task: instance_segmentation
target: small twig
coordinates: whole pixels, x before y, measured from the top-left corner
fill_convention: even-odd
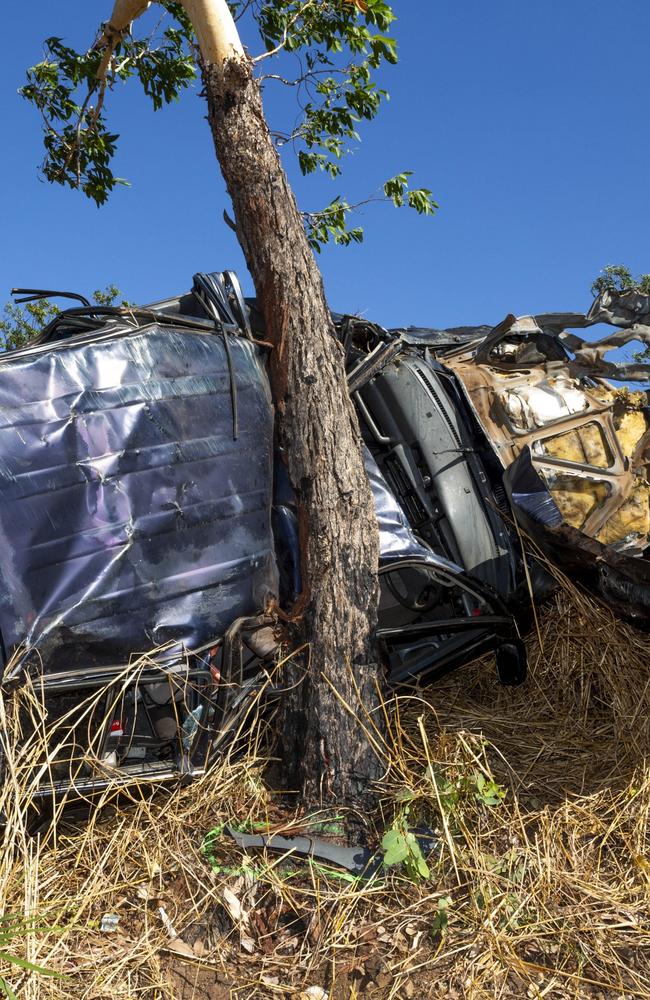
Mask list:
[[[237,228],[236,224],[232,218],[228,214],[224,208],[223,213],[223,217],[224,221],[228,227],[232,229],[233,232],[237,233]]]
[[[286,45],[290,28],[304,15],[308,8],[314,5],[315,0],[308,0],[299,11],[298,10],[294,16],[285,27],[283,35],[283,39],[276,47],[253,58],[251,63],[256,64],[267,58],[279,53]]]

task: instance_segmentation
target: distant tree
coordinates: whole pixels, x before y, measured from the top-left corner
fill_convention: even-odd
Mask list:
[[[644,294],[650,294],[650,274],[644,274],[634,277],[627,265],[620,264],[616,265],[608,265],[603,268],[601,274],[592,282],[591,291],[595,296],[606,292],[619,293],[629,291],[638,291]]]
[[[44,299],[20,305],[10,301],[5,304],[0,322],[0,350],[10,350],[24,346],[36,336],[59,312],[59,307],[48,299]]]
[[[22,347],[37,336],[46,325],[60,312],[60,308],[48,298],[21,304],[10,301],[5,304],[0,322],[0,350],[10,350]],[[114,284],[110,284],[103,290],[96,290],[93,294],[94,302],[99,305],[110,306],[120,298],[122,306],[129,304],[121,298],[121,292]]]
[[[626,265],[620,264],[618,265],[608,265],[603,268],[601,274],[592,282],[591,290],[594,295],[599,295],[605,292],[620,294],[626,292],[634,291],[650,296],[650,273],[642,274],[637,277],[633,276],[631,271]],[[650,361],[650,346],[633,353],[633,358],[637,361],[645,362]]]

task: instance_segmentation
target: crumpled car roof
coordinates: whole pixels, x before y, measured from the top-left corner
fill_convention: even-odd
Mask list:
[[[6,656],[19,646],[32,647],[49,670],[119,661],[170,641],[194,649],[242,615],[263,607],[278,591],[271,525],[273,414],[260,348],[244,338],[229,337],[230,362],[221,335],[153,324],[143,328],[120,328],[99,336],[71,340],[2,356],[0,376],[0,625]],[[237,438],[233,438],[229,367],[233,369],[239,400]]]

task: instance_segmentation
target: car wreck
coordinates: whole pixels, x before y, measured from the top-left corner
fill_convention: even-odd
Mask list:
[[[301,590],[296,508],[274,433],[263,330],[254,302],[245,300],[234,272],[195,275],[191,292],[144,308],[82,305],[63,310],[30,345],[0,355],[0,650],[4,690],[37,684],[46,705],[51,748],[34,784],[35,798],[73,792],[83,797],[133,780],[153,783],[201,774],[236,730],[261,682],[274,694],[271,666],[283,641],[274,609],[289,606]],[[555,586],[539,553],[598,593],[617,612],[643,623],[649,604],[650,428],[646,393],[613,387],[608,380],[647,380],[647,365],[615,366],[606,352],[635,340],[650,345],[650,303],[646,295],[601,295],[589,313],[508,318],[497,327],[387,330],[352,316],[334,317],[345,354],[349,387],[359,415],[381,539],[379,636],[391,685],[427,682],[487,652],[494,652],[500,681],[519,684],[525,677],[524,634],[532,605]],[[613,337],[591,343],[570,332],[605,321],[618,327]]]

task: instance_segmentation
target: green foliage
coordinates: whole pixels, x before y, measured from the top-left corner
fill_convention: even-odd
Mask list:
[[[290,131],[272,131],[278,144],[295,150],[304,176],[321,170],[334,179],[340,176],[342,158],[359,142],[359,125],[374,120],[389,94],[374,83],[373,76],[383,66],[397,63],[397,44],[389,32],[395,17],[391,4],[378,0],[232,0],[231,9],[247,28],[255,26],[263,51],[255,61],[262,68],[260,80],[267,87],[274,81],[293,87],[299,96],[300,118]],[[78,52],[55,37],[45,41],[45,59],[29,69],[21,94],[38,109],[43,122],[45,155],[41,173],[49,181],[79,189],[101,206],[115,187],[128,182],[113,173],[112,165],[119,137],[105,122],[106,97],[117,84],[136,78],[156,111],[177,98],[197,78],[196,47],[190,22],[180,3],[160,0],[168,20],[158,21],[149,36],[142,27],[148,19],[137,19],[135,29],[145,31],[143,37],[127,34],[109,41],[101,30],[95,44],[86,52]],[[315,250],[331,240],[341,246],[363,241],[363,230],[359,227],[348,228],[346,220],[353,207],[339,196],[321,211],[306,216],[308,236]],[[409,172],[404,172],[384,183],[384,197],[398,207],[407,206],[422,215],[432,215],[437,206],[427,188],[409,190]],[[283,71],[295,64],[297,75],[265,72],[269,57],[280,58]],[[108,60],[108,72],[98,81],[98,71]]]
[[[451,897],[447,896],[440,898],[437,903],[437,911],[433,918],[431,925],[430,932],[433,939],[445,936],[448,930],[448,924],[449,922],[448,913],[453,901]]]
[[[470,778],[470,784],[474,789],[473,793],[476,800],[481,804],[487,807],[492,807],[497,806],[502,802],[505,797],[506,793],[505,789],[491,778],[486,777],[482,772],[474,771]]]
[[[608,265],[603,268],[601,273],[593,282],[591,288],[592,293],[596,296],[605,292],[617,294],[633,291],[650,296],[650,273],[642,274],[637,277],[633,276],[629,268],[625,265],[618,265]],[[633,353],[634,360],[644,363],[650,361],[650,347]]]
[[[469,771],[462,771],[452,778],[430,767],[427,776],[436,789],[437,797],[441,808],[445,814],[452,814],[464,805],[470,799],[486,807],[492,808],[499,805],[505,798],[506,790],[499,784],[482,772],[476,769]]]
[[[11,350],[23,346],[37,336],[41,331],[60,311],[58,307],[47,299],[20,305],[12,302],[5,304],[2,318],[0,318],[0,350]]]
[[[42,299],[33,302],[18,304],[11,302],[5,304],[0,322],[0,351],[12,350],[24,346],[36,337],[42,330],[61,310],[57,305],[48,299]],[[121,296],[120,290],[113,284],[109,284],[104,290],[97,290],[92,294],[96,304],[104,306],[113,305]],[[125,306],[129,304],[123,298],[120,304]]]
[[[353,243],[363,243],[364,231],[362,227],[347,228],[347,216],[355,212],[361,205],[381,199],[376,197],[368,199],[358,205],[351,205],[338,195],[325,209],[314,213],[304,213],[309,241],[315,251],[320,252],[322,246],[331,241],[339,245],[347,246]],[[397,207],[409,206],[422,215],[433,215],[439,205],[433,200],[432,192],[427,189],[409,190],[409,179],[412,173],[408,170],[388,180],[383,186],[383,196]]]
[[[346,246],[353,242],[362,243],[364,234],[361,227],[347,228],[347,215],[355,209],[338,196],[332,203],[320,212],[310,214],[306,216],[306,223],[307,233],[310,244],[315,251],[320,253],[322,246],[332,241],[337,244]]]
[[[385,833],[381,842],[381,846],[384,851],[383,863],[385,867],[391,867],[399,864],[403,865],[407,875],[413,882],[417,882],[428,879],[430,875],[430,870],[422,851],[420,844],[415,834],[409,830],[408,824],[410,812],[409,804],[404,804],[397,814],[392,825]]]
[[[123,298],[120,290],[115,284],[111,283],[104,290],[98,289],[93,292],[92,297],[95,304],[108,307],[114,305],[118,299],[119,304],[125,308],[132,304]]]
[[[433,215],[439,206],[433,198],[432,192],[425,188],[421,189],[409,190],[409,179],[412,175],[412,171],[406,171],[386,181],[383,188],[385,196],[391,200],[396,207],[402,207],[406,204],[422,215]]]
[[[650,274],[643,274],[635,278],[628,267],[624,265],[607,265],[592,284],[591,290],[594,295],[598,295],[604,292],[619,293],[630,291],[637,291],[643,294],[650,294]]]
[[[166,28],[159,40],[148,38],[138,40],[126,34],[114,48],[109,77],[101,83],[97,77],[103,50],[95,46],[84,54],[64,45],[60,38],[52,37],[45,41],[46,59],[27,70],[27,83],[19,93],[37,108],[43,119],[45,155],[41,170],[47,180],[80,189],[98,205],[103,204],[115,186],[127,184],[125,180],[114,175],[110,166],[119,136],[107,129],[103,112],[106,90],[135,76],[156,110],[176,99],[197,75],[193,59],[186,49],[187,33],[183,26]]]

